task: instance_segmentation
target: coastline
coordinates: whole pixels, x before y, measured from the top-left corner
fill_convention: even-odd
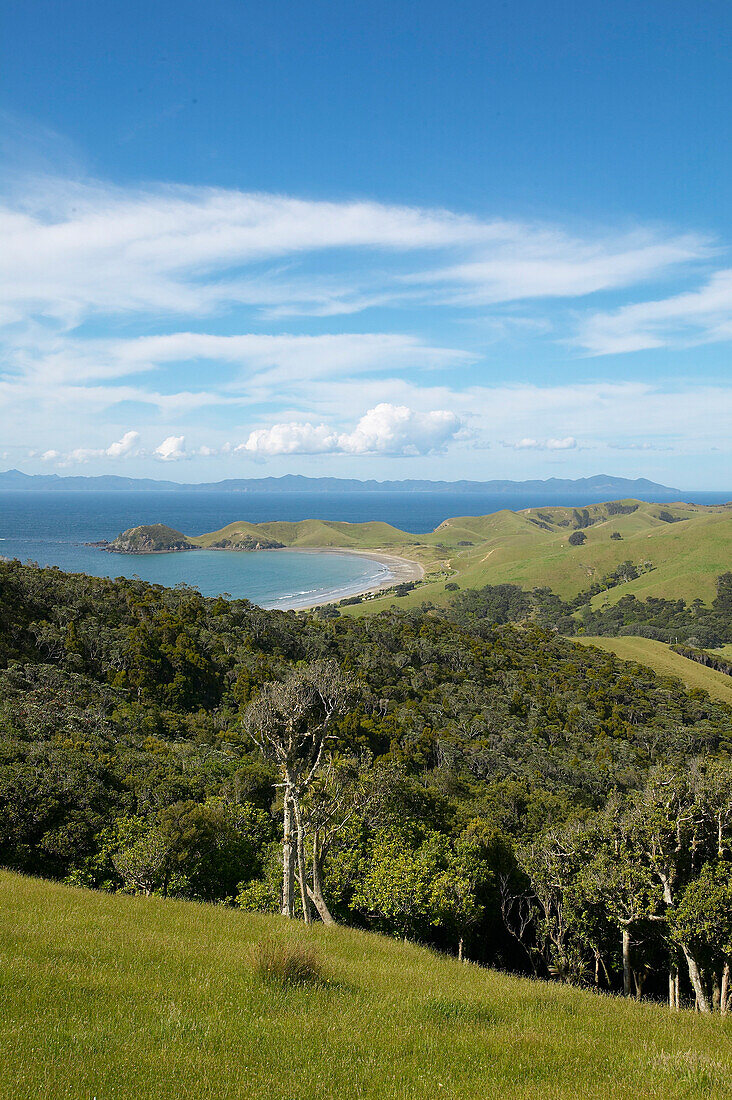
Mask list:
[[[305,610],[336,603],[347,597],[359,595],[363,596],[374,595],[398,584],[419,581],[424,578],[425,570],[418,562],[385,551],[356,549],[335,547],[284,547],[286,551],[304,554],[330,554],[356,556],[372,560],[384,567],[384,573],[376,579],[372,578],[371,583],[356,582],[323,592],[314,599],[307,597],[300,599],[296,596],[287,596],[276,602],[267,605],[267,609],[280,610]],[[277,553],[277,550],[259,552]]]
[[[195,545],[154,550],[128,550],[112,549],[109,543],[101,540],[83,544],[88,547],[110,554],[135,558],[159,557],[193,552],[242,553],[272,554],[287,553],[310,555],[337,555],[366,559],[376,563],[381,567],[376,575],[366,576],[351,582],[310,592],[303,591],[287,593],[275,600],[261,605],[265,610],[306,610],[337,603],[345,598],[357,596],[369,597],[402,583],[413,583],[423,580],[426,571],[420,563],[385,550],[330,546],[297,547],[287,545],[257,549],[236,547],[212,546],[208,547]]]

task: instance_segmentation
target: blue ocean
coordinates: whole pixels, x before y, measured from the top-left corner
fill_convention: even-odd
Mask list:
[[[84,544],[110,538],[131,527],[159,521],[192,536],[217,529],[237,519],[257,522],[314,518],[355,522],[382,520],[413,533],[431,531],[447,517],[486,514],[504,508],[518,509],[550,504],[584,504],[591,500],[539,498],[535,495],[419,492],[369,493],[85,491],[0,492],[0,556],[98,576],[137,576],[154,583],[172,586],[183,582],[199,589],[205,595],[225,594],[248,599],[264,607],[291,608],[356,592],[390,579],[388,568],[375,560],[339,553],[317,554],[283,550],[271,553],[242,553],[219,551],[127,556],[107,553]],[[695,493],[686,498],[702,504],[724,503],[730,493]]]

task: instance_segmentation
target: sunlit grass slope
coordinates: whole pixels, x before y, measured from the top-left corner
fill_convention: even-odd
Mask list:
[[[639,637],[603,637],[575,636],[571,639],[582,644],[592,645],[615,654],[623,660],[636,662],[652,669],[660,675],[677,677],[689,689],[698,688],[704,690],[712,697],[732,706],[732,677],[692,661],[675,652],[663,642]]]
[[[417,541],[416,536],[411,536],[387,523],[376,521],[355,524],[346,522],[311,519],[297,522],[279,521],[252,523],[245,521],[234,522],[218,531],[191,538],[191,542],[202,547],[210,546],[224,538],[236,541],[237,536],[254,536],[263,535],[281,542],[286,546],[306,548],[321,547],[334,547],[360,549],[378,548],[403,544],[406,540]]]
[[[714,598],[716,577],[732,568],[732,508],[678,504],[660,505],[626,500],[625,505],[638,505],[631,514],[608,516],[604,505],[589,506],[588,512],[598,521],[585,529],[586,544],[573,547],[567,542],[572,530],[572,509],[546,507],[519,512],[503,511],[485,517],[461,517],[444,521],[435,532],[420,538],[433,547],[454,575],[438,577],[398,602],[403,606],[418,605],[427,599],[441,605],[447,598],[445,583],[458,583],[461,588],[478,588],[488,584],[512,583],[528,589],[545,585],[564,598],[573,597],[629,559],[636,565],[649,561],[655,567],[633,581],[600,594],[593,603],[603,606],[632,593],[642,600],[649,596],[710,602]],[[387,596],[349,613],[369,613],[395,601]],[[670,523],[660,518],[663,511],[679,521]],[[615,531],[622,536],[618,540],[610,538]]]
[[[663,1006],[641,1005],[465,966],[419,948],[348,930],[315,928],[309,934],[331,979],[325,988],[272,989],[253,970],[251,948],[264,937],[304,936],[303,928],[281,921],[193,903],[100,895],[2,873],[0,877],[1,1097],[88,1100],[215,1100],[323,1100],[435,1098],[573,1098],[669,1100],[728,1096],[731,1029],[722,1020],[670,1014]]]

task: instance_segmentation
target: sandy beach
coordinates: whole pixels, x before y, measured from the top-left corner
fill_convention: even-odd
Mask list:
[[[337,547],[311,547],[305,548],[287,547],[287,551],[305,554],[332,554],[362,557],[376,562],[385,568],[376,580],[369,584],[356,583],[321,593],[316,599],[292,600],[288,601],[286,609],[303,610],[337,602],[347,597],[381,592],[397,584],[418,581],[424,577],[425,570],[418,562],[389,553],[385,551],[348,549]],[[285,610],[284,603],[275,605]],[[275,554],[279,551],[269,551]]]

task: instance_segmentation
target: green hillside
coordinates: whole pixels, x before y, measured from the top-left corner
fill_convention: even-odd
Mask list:
[[[407,543],[414,545],[422,537],[410,535],[384,522],[351,523],[311,519],[297,522],[277,521],[263,523],[235,522],[218,531],[191,538],[191,542],[200,547],[214,546],[226,538],[236,545],[237,541],[246,537],[264,537],[275,540],[284,546],[305,548],[324,547],[363,549],[401,546]]]
[[[425,599],[441,604],[450,597],[444,585],[458,583],[462,589],[509,583],[529,589],[539,586],[551,587],[562,598],[571,598],[628,560],[653,566],[635,580],[595,597],[594,606],[603,606],[631,593],[642,599],[652,596],[710,602],[714,598],[716,577],[729,570],[732,559],[732,507],[624,501],[581,508],[547,507],[515,512],[504,510],[485,516],[466,516],[447,519],[432,532],[414,535],[382,522],[352,523],[312,519],[298,522],[233,523],[218,531],[187,538],[196,547],[264,548],[277,545],[307,549],[324,547],[357,550],[382,550],[418,561],[426,570],[425,581],[400,602],[400,606],[420,605]],[[347,610],[351,615],[379,609],[394,602],[391,594]],[[583,545],[571,546],[568,539],[579,527],[586,540]]]
[[[676,676],[688,689],[701,689],[722,702],[732,705],[732,677],[692,661],[675,652],[665,643],[646,638],[629,636],[619,637],[585,637],[577,635],[571,640],[586,645],[591,645],[615,654],[623,660],[636,662],[652,669],[661,676]],[[724,647],[732,653],[732,647]]]
[[[0,1014],[2,1018],[0,1096],[7,1099],[140,1100],[268,1100],[352,1098],[415,1100],[430,1097],[520,1100],[573,1098],[672,1100],[729,1096],[730,1022],[580,991],[467,966],[414,946],[351,930],[314,927],[307,932],[297,923],[194,903],[88,892],[0,872]],[[307,939],[317,951],[326,981],[320,986],[293,988],[266,985],[255,969],[252,948],[266,936],[284,942]]]
[[[714,598],[716,577],[729,570],[732,562],[732,508],[680,504],[662,505],[627,500],[619,504],[630,510],[624,514],[608,514],[608,505],[593,505],[586,510],[592,523],[581,531],[587,539],[583,546],[570,546],[568,539],[575,529],[575,510],[570,508],[541,508],[520,512],[502,511],[485,517],[461,517],[447,520],[431,534],[422,536],[424,543],[434,548],[453,574],[433,579],[399,602],[404,606],[418,605],[427,598],[438,604],[446,601],[445,583],[458,583],[461,589],[508,583],[529,589],[545,585],[565,599],[576,595],[629,559],[636,565],[649,561],[654,566],[637,579],[595,597],[594,604],[601,607],[631,593],[642,599],[652,596],[710,602]],[[387,597],[369,603],[372,610],[393,601]],[[668,522],[659,517],[665,512],[677,522]]]

